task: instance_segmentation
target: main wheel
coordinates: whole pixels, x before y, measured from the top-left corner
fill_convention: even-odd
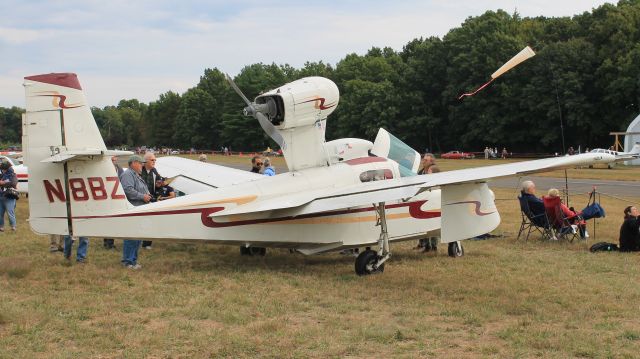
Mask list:
[[[459,241],[455,241],[457,242],[450,242],[448,245],[448,255],[451,257],[462,257],[464,254],[464,250],[461,242]]]
[[[373,270],[373,266],[378,260],[378,255],[376,251],[370,250],[365,250],[364,252],[360,253],[356,259],[355,264],[355,270],[356,274],[360,276],[365,275],[376,273],[382,273],[384,270],[384,264],[380,265],[377,269]]]
[[[266,248],[262,247],[251,247],[241,246],[240,248],[240,252],[242,256],[265,256],[266,254]]]

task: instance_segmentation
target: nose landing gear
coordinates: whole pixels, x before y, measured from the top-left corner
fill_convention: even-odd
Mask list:
[[[379,249],[377,252],[368,248],[357,256],[355,263],[355,271],[358,276],[366,275],[378,273],[382,273],[384,270],[384,263],[391,257],[386,218],[385,202],[380,202],[374,205],[377,217],[377,223],[376,225],[381,227],[381,231],[378,243]]]

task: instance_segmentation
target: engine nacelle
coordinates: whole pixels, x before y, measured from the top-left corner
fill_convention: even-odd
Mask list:
[[[320,120],[326,119],[337,107],[339,100],[339,90],[333,81],[322,77],[306,77],[287,84],[256,97],[255,102],[257,110],[267,116],[269,120],[278,130],[283,130],[314,125]]]

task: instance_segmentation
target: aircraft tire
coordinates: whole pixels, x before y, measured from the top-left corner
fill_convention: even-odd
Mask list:
[[[458,242],[450,242],[448,245],[448,254],[449,256],[454,258],[458,257],[462,257],[464,254],[464,250],[463,246],[461,242],[457,241]]]
[[[240,248],[240,252],[241,256],[265,256],[266,254],[266,248],[262,247],[251,247],[241,246]]]
[[[355,270],[356,274],[360,276],[367,275],[375,273],[382,273],[384,270],[384,263],[374,271],[368,269],[367,266],[372,264],[378,261],[378,255],[376,251],[370,250],[366,250],[360,253],[356,259],[355,264]]]
[[[266,248],[264,247],[249,247],[250,252],[252,256],[265,256],[266,254]]]

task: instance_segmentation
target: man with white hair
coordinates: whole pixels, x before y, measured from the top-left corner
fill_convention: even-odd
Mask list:
[[[529,180],[527,180],[522,182],[522,187],[521,194],[522,198],[526,200],[530,211],[535,214],[543,213],[545,212],[544,205],[542,199],[538,198],[535,193],[536,193],[536,188],[534,182]]]
[[[155,167],[156,162],[156,158],[154,152],[146,152],[144,155],[144,161],[145,161],[140,174],[141,177],[147,185],[150,194],[152,198],[152,202],[156,201],[157,196],[156,189],[156,183],[158,178],[162,178]],[[152,249],[152,241],[146,241],[146,240],[142,242],[142,248],[147,249]]]

